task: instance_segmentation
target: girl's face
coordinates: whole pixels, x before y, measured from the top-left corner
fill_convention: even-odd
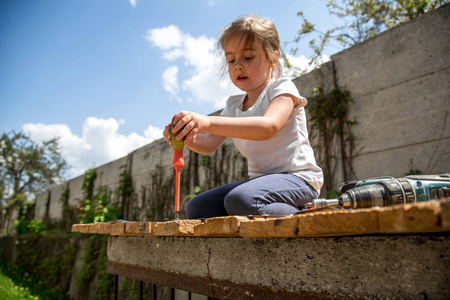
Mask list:
[[[271,79],[273,69],[276,65],[276,63],[270,61],[260,44],[256,42],[252,42],[246,43],[246,40],[241,38],[231,38],[224,47],[228,66],[229,75],[234,85],[243,91],[247,92],[250,97],[254,93],[257,97]],[[276,50],[276,54],[278,57],[278,53]]]

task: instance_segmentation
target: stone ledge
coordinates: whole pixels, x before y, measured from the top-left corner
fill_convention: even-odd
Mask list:
[[[300,291],[289,292],[285,290],[276,290],[272,288],[258,285],[242,284],[228,280],[222,280],[216,279],[206,276],[194,276],[183,274],[176,272],[168,272],[160,270],[107,261],[107,272],[112,274],[165,286],[203,295],[209,295],[214,299],[247,299],[270,300],[276,299],[279,300],[302,299],[324,299],[350,299],[346,297],[326,296],[312,292]]]
[[[126,236],[109,236],[108,245],[108,272],[113,274],[168,286],[223,299],[277,299],[328,298],[335,297],[377,299],[450,299],[450,269],[450,236],[447,232],[406,235],[375,235],[331,237],[275,238],[208,237]],[[268,297],[261,297],[267,293]]]

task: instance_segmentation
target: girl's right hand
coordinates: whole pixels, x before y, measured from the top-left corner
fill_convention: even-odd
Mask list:
[[[185,145],[188,145],[195,140],[197,134],[205,133],[209,131],[210,125],[211,125],[208,116],[186,111],[182,111],[176,115],[173,121],[174,125],[175,125],[173,129],[175,133],[179,131],[180,132],[177,137],[178,140],[184,139]],[[169,125],[169,132],[170,130],[170,123]]]
[[[185,147],[186,147],[192,151],[202,154],[209,154],[216,150],[224,141],[227,137],[209,133],[207,133],[210,128],[211,123],[207,115],[206,116],[190,112],[182,111],[172,121],[175,125],[173,129],[175,133],[179,132],[176,139],[183,139]],[[172,123],[170,123],[165,126],[163,133],[164,138],[169,145],[173,146],[170,136],[171,127]],[[206,133],[204,134],[196,134],[198,133]]]
[[[166,125],[164,130],[163,133],[164,138],[168,144],[172,146],[172,142],[171,140],[170,133],[171,123],[170,123]]]

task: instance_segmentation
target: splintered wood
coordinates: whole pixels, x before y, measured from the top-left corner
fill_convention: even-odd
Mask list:
[[[441,232],[450,230],[450,201],[432,201],[420,203],[374,209],[344,210],[334,209],[314,210],[303,212],[293,216],[261,217],[253,217],[233,216],[212,218],[204,220],[178,220],[163,222],[128,222],[114,221],[110,223],[76,224],[72,225],[72,232],[95,234],[107,234],[115,236],[186,236],[211,237],[276,238],[315,237],[371,234],[389,234],[410,233]]]

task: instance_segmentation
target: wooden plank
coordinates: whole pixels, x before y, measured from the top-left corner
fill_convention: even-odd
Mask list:
[[[240,233],[241,237],[247,237],[274,238],[281,237],[334,236],[364,234],[389,233],[404,233],[437,232],[449,229],[441,224],[440,220],[447,220],[442,222],[445,226],[449,226],[449,215],[450,207],[444,202],[428,202],[395,207],[388,207],[380,209],[336,210],[320,211],[309,214],[303,214],[292,217],[269,219],[258,219],[241,224]],[[446,214],[441,216],[441,206],[447,209]]]
[[[159,236],[185,236],[194,235],[194,226],[200,224],[202,220],[173,220],[175,221],[159,222],[155,222],[151,223],[151,229],[152,235]]]
[[[450,231],[450,200],[444,201],[433,201],[388,207],[351,210],[340,210],[336,209],[314,210],[303,212],[294,216],[278,217],[252,217],[234,216],[210,218],[203,221],[199,220],[177,220],[165,222],[123,222],[112,224],[107,222],[90,224],[72,224],[72,232],[76,232],[96,234],[127,235],[185,236],[200,236],[211,237],[215,236],[228,237],[266,238],[291,237],[333,236],[363,234],[387,234],[433,232]]]
[[[146,222],[132,222],[128,223],[125,223],[125,230],[124,234],[127,235],[139,235],[148,234],[152,231],[148,231],[149,226],[146,226]]]
[[[252,220],[245,222],[241,222],[239,231],[239,235],[243,237],[250,238],[263,238],[296,237],[298,230],[298,216],[286,216],[288,217],[264,218],[256,218]]]
[[[342,210],[335,208],[322,208],[320,209],[314,209],[309,211],[305,211],[301,212],[296,215],[298,218],[298,227],[297,236],[300,237],[308,237],[316,235],[315,227],[315,223],[314,221],[316,217],[315,216],[319,214],[328,213],[336,213]]]
[[[378,231],[377,215],[376,211],[370,212],[366,210],[353,211],[343,210],[324,210],[322,211],[313,211],[306,213],[293,216],[285,217],[261,219],[257,219],[247,222],[241,224],[240,233],[241,237],[264,238],[279,238],[319,236],[344,235],[375,233]]]
[[[201,224],[201,220],[174,220],[176,221],[167,222],[167,232],[172,235],[193,235],[194,233],[194,229],[195,225]]]
[[[336,210],[326,210],[328,211],[314,212],[285,217],[261,219],[257,219],[247,222],[241,224],[240,233],[241,237],[262,238],[282,238],[299,237],[343,235],[365,234],[378,232],[377,214],[376,211],[358,210],[360,211]]]
[[[297,236],[300,237],[306,237],[313,236],[315,233],[314,214],[300,214],[302,215],[298,215],[298,227]]]
[[[440,203],[441,211],[441,223],[442,229],[446,231],[450,230],[450,200],[445,200],[447,201],[443,201]]]
[[[441,230],[440,215],[441,210],[440,203],[436,201],[426,202],[420,203],[416,205],[411,205],[405,206],[404,218],[404,222],[408,232],[422,232],[439,231]]]
[[[93,234],[97,234],[99,231],[99,223],[91,223],[86,225],[88,225],[88,233]]]
[[[80,224],[73,224],[71,228],[71,232],[80,232]]]
[[[145,225],[145,230],[147,234],[152,234],[152,222],[146,222]]]
[[[404,219],[404,208],[401,204],[401,206],[396,206],[385,208],[379,212],[378,216],[379,232],[382,233],[398,233],[405,232],[407,228],[406,227],[403,221]]]
[[[346,235],[378,233],[378,225],[377,210],[359,209],[361,210],[338,210],[331,212],[325,212],[314,215],[313,223],[314,225],[314,235],[319,236]]]
[[[88,233],[89,228],[89,224],[80,224],[79,230],[80,228],[80,233]]]
[[[165,225],[163,225],[167,222],[152,222],[151,225],[151,229],[152,235],[159,236],[165,236]]]
[[[447,204],[436,201],[429,201],[431,202],[426,202],[388,207],[380,209],[378,216],[379,228],[379,233],[410,233],[433,232],[438,232],[446,230],[442,225],[441,218],[442,220],[441,212],[442,214],[441,205],[446,206]]]
[[[248,222],[250,218],[239,216],[230,216],[226,217],[219,217],[207,219],[203,222],[200,223],[194,227],[194,235],[197,236],[239,236],[240,225],[244,222]]]
[[[110,226],[111,226],[110,222],[100,222],[102,223],[98,223],[99,228],[98,233],[101,234],[110,234]]]
[[[116,236],[117,235],[123,235],[125,231],[125,224],[127,223],[120,222],[119,223],[115,223],[110,225],[110,235]]]

